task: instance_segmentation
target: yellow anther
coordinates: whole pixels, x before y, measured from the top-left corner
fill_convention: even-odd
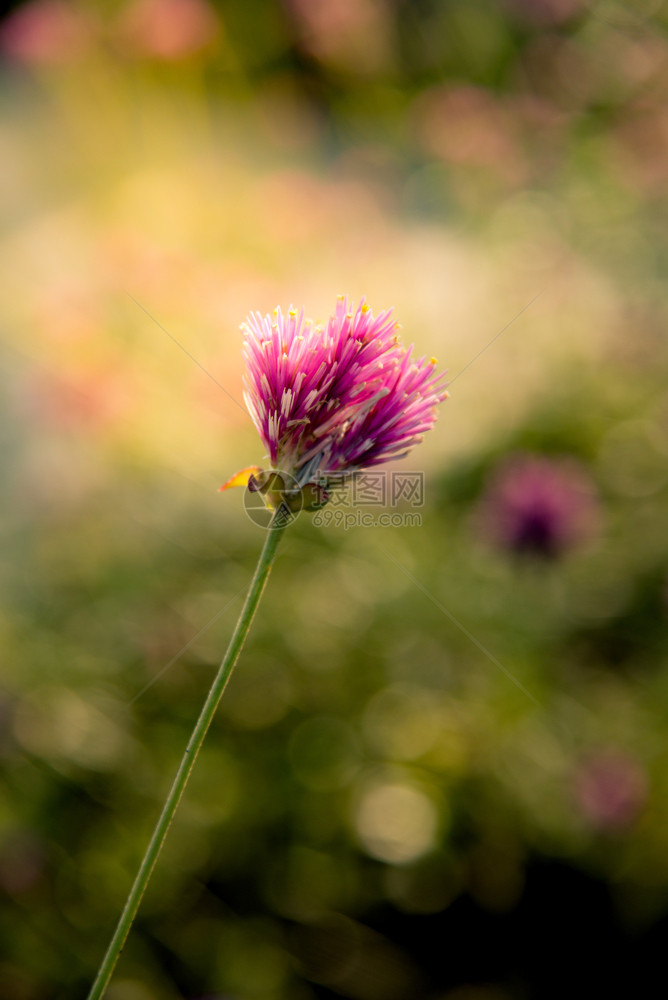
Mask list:
[[[435,365],[438,363],[436,357],[431,357],[429,362],[431,365]]]

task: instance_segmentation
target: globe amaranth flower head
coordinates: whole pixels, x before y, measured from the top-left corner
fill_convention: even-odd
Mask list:
[[[592,483],[583,467],[567,456],[553,457],[520,453],[509,456],[495,468],[477,512],[477,518],[484,532],[501,546],[518,554],[554,558],[595,535],[597,521],[597,507]]]
[[[413,360],[411,348],[402,347],[390,309],[375,316],[363,299],[357,309],[350,309],[346,297],[339,296],[334,314],[324,326],[316,325],[292,308],[285,315],[278,307],[271,316],[252,312],[243,326],[245,338],[243,351],[247,368],[244,398],[256,427],[266,447],[273,469],[288,472],[300,485],[325,480],[329,474],[346,474],[404,456],[435,423],[438,403],[447,397],[443,374],[435,374],[436,359]]]

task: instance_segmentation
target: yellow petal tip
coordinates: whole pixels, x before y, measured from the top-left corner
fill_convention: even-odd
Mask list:
[[[251,466],[241,470],[233,475],[226,483],[219,488],[219,493],[230,488],[239,486],[246,487],[248,484],[250,477],[259,473],[262,471],[260,467],[256,466]]]

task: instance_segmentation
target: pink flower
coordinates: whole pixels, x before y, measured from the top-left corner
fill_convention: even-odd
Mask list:
[[[151,57],[166,61],[183,59],[199,53],[216,40],[219,32],[219,22],[213,7],[205,0],[135,0],[121,15],[118,30],[122,45],[136,55]]]
[[[0,28],[0,49],[18,61],[36,66],[64,64],[87,52],[93,37],[93,25],[78,7],[63,0],[32,0],[9,14]]]
[[[285,316],[278,307],[271,316],[253,312],[242,327],[245,333],[244,352],[247,367],[245,400],[256,427],[266,447],[273,468],[287,472],[302,486],[333,473],[348,473],[404,456],[436,422],[437,404],[447,397],[442,375],[435,374],[435,359],[411,360],[411,350],[401,346],[390,310],[375,316],[363,299],[356,311],[349,308],[346,298],[339,296],[335,312],[325,327],[316,325],[292,308]]]
[[[597,520],[597,511],[592,484],[584,469],[572,459],[565,457],[551,458],[527,454],[514,454],[497,466],[478,510],[478,517],[486,533],[503,547],[518,553],[546,557],[555,557],[593,536]]]

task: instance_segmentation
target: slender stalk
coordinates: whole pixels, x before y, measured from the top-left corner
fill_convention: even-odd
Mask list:
[[[277,547],[286,525],[276,520],[276,526],[269,530],[242,610],[227,650],[210,689],[183,756],[174,780],[110,943],[87,1000],[99,1000],[105,992],[137,911],[198,754],[250,628],[253,618],[271,569]]]

